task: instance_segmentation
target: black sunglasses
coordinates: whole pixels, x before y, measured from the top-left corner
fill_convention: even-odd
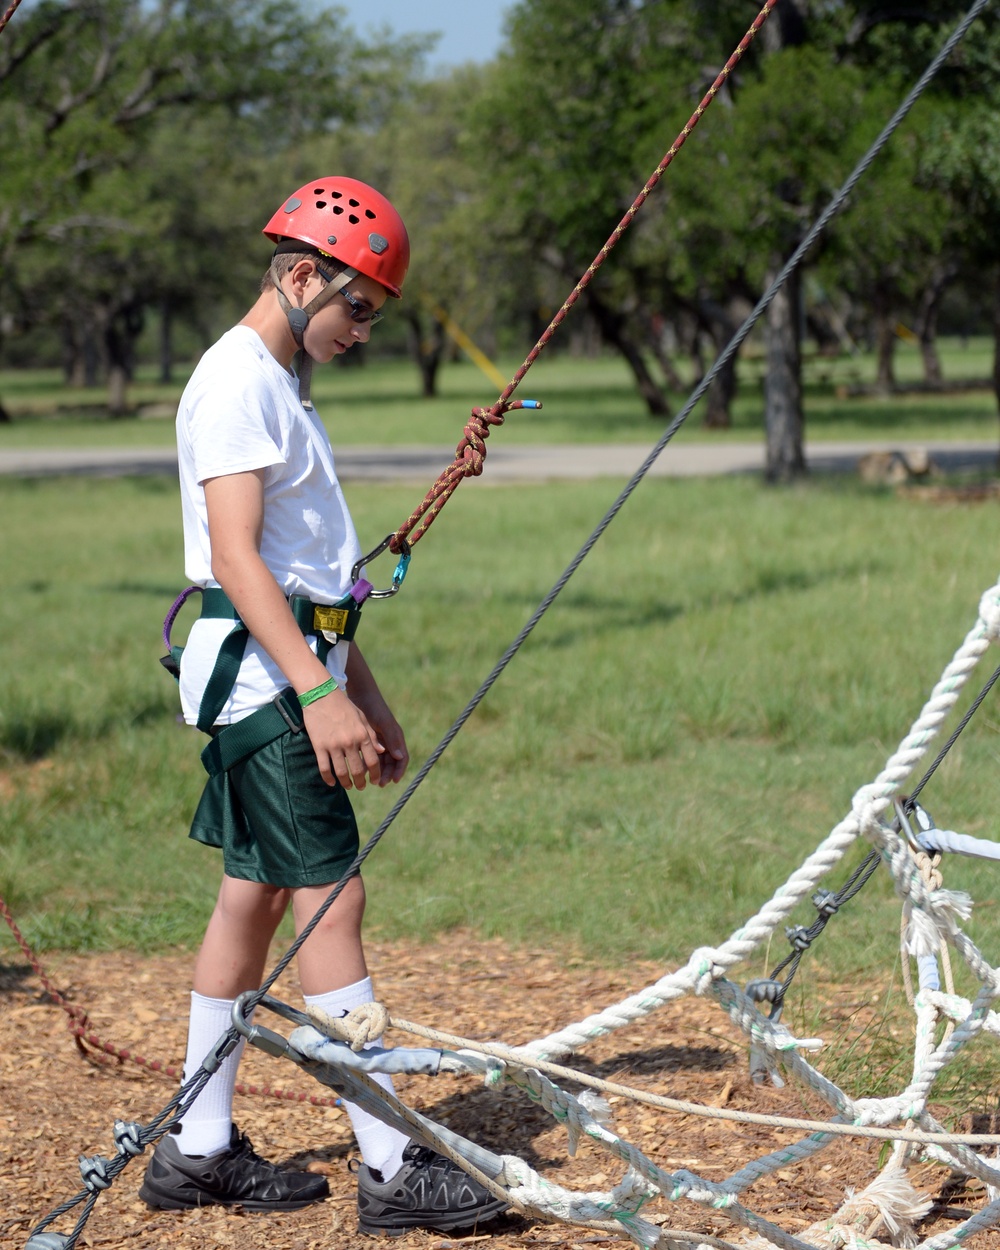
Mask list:
[[[344,288],[336,293],[347,302],[351,309],[350,318],[353,322],[363,324],[367,323],[373,325],[382,319],[383,315],[382,310],[374,310],[368,305],[349,293]],[[332,276],[327,274],[317,265],[316,270],[324,280],[328,282],[332,281]]]

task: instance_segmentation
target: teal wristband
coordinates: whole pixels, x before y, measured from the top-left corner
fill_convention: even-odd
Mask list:
[[[337,683],[332,677],[326,681],[315,687],[297,696],[300,706],[304,708],[321,698],[339,689]]]

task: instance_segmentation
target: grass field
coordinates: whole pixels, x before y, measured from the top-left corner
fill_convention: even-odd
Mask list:
[[[760,905],[848,810],[853,791],[877,773],[976,616],[979,594],[996,580],[995,504],[933,506],[914,498],[829,479],[784,492],[740,480],[650,481],[636,494],[387,835],[368,866],[370,931],[385,937],[432,936],[459,926],[615,963],[635,954],[675,962],[697,945],[721,941]],[[3,595],[0,605],[0,891],[37,947],[155,949],[197,942],[217,883],[217,858],[185,837],[202,779],[199,735],[177,724],[176,690],[158,665],[160,620],[182,581],[176,483],[150,480],[0,481]],[[428,754],[612,500],[615,482],[460,490],[416,556],[402,595],[365,610],[364,648],[408,733],[417,764]],[[985,704],[924,795],[942,826],[994,837],[999,717],[994,698]],[[891,968],[898,957],[898,904],[879,875],[833,923],[810,961],[827,978]],[[951,860],[945,884],[970,890],[979,903],[970,926],[995,963],[997,867]],[[355,486],[349,495],[362,537],[387,533],[414,502],[411,489]],[[399,791],[366,792],[357,800],[363,837],[372,831]],[[759,959],[764,972],[788,951],[782,939]],[[834,889],[864,853],[861,847],[827,884]]]
[[[442,367],[439,396],[431,401],[420,397],[416,369],[408,361],[372,359],[362,368],[320,368],[312,391],[336,444],[456,444],[472,406],[488,406],[497,398],[497,387],[465,359]],[[812,440],[862,438],[994,438],[997,434],[996,401],[988,387],[954,394],[905,394],[886,399],[845,396],[845,390],[874,378],[874,363],[869,355],[831,359],[815,357],[805,363],[807,438]],[[152,367],[141,369],[129,396],[142,418],[109,420],[102,409],[103,392],[65,389],[57,371],[0,371],[0,398],[16,420],[0,427],[0,448],[53,447],[168,446],[173,440],[173,413],[187,370],[178,368],[176,385],[166,387],[154,382]],[[543,354],[523,382],[517,395],[541,399],[542,411],[515,411],[492,439],[509,443],[626,442],[653,443],[663,426],[650,418],[635,391],[624,363],[618,358],[583,359]],[[679,439],[754,439],[762,437],[762,359],[751,351],[740,363],[740,387],[730,432],[706,432],[697,409],[679,435]],[[990,377],[992,343],[975,339],[944,341],[941,348],[945,376],[950,382]],[[921,374],[915,347],[900,342],[896,369],[900,383],[916,382]],[[512,376],[521,361],[513,358],[498,362],[504,376]],[[682,408],[687,393],[672,397],[674,412]]]

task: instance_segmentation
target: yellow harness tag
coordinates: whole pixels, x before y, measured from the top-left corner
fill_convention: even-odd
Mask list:
[[[313,619],[314,629],[327,634],[332,633],[338,636],[345,631],[349,620],[349,609],[331,606],[314,605],[314,614]]]

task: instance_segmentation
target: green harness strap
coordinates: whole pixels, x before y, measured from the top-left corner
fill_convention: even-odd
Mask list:
[[[211,776],[225,770],[285,732],[300,732],[302,725],[301,709],[291,688],[287,688],[270,703],[237,722],[218,730],[202,754],[203,763]],[[201,618],[225,619],[234,621],[233,628],[223,641],[203,695],[196,724],[202,732],[210,733],[234,688],[250,634],[228,596],[221,588],[202,588]],[[339,640],[352,641],[360,622],[361,606],[350,592],[336,605],[318,604],[301,595],[290,596],[289,605],[302,634],[316,636],[317,657],[325,665],[331,647]],[[164,628],[169,654],[166,665],[177,677],[183,648],[169,645],[169,629]]]
[[[302,710],[293,690],[290,686],[276,696],[273,701],[246,717],[216,732],[201,754],[202,763],[210,776],[215,776],[232,768],[261,748],[288,732],[298,733],[302,731]]]

